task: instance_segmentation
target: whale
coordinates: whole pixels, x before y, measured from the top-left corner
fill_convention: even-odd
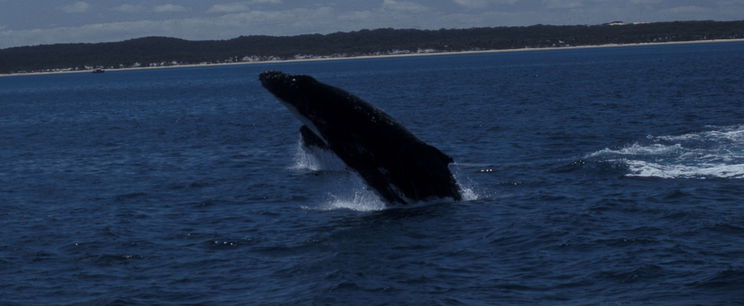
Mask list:
[[[462,200],[461,191],[449,167],[453,159],[438,149],[422,141],[391,116],[360,98],[340,88],[323,83],[308,75],[294,75],[276,71],[267,71],[259,74],[259,80],[264,88],[276,97],[301,122],[300,133],[303,146],[331,151],[350,169],[358,174],[366,184],[385,202],[391,204],[406,204],[443,199]]]

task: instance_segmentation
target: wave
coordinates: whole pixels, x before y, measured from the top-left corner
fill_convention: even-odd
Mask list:
[[[585,158],[589,160],[600,160],[615,163],[619,163],[627,167],[626,176],[635,177],[652,177],[670,179],[680,178],[697,179],[715,178],[736,179],[744,179],[744,125],[724,127],[709,127],[711,130],[701,132],[667,136],[647,136],[645,140],[619,149],[612,149],[608,148],[589,154]]]

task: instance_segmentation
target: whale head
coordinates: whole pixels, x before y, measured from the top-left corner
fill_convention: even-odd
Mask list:
[[[284,103],[287,103],[299,109],[308,107],[312,102],[309,95],[320,83],[312,77],[304,75],[293,75],[287,74],[277,71],[268,71],[260,74],[259,79],[264,87]]]
[[[293,75],[275,71],[268,71],[260,74],[259,79],[264,87],[270,92],[284,105],[305,125],[324,140],[329,130],[339,125],[339,121],[349,120],[348,115],[354,105],[349,102],[358,98],[340,89],[323,83],[307,75]]]

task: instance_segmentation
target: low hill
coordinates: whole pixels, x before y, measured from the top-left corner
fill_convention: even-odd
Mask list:
[[[529,48],[642,43],[744,38],[744,21],[717,22],[713,21],[688,21],[633,24],[618,22],[601,25],[552,26],[538,25],[523,27],[503,27],[427,30],[401,29],[382,29],[279,37],[273,36],[243,36],[228,40],[194,41],[163,37],[147,37],[118,42],[86,44],[59,44],[9,48],[0,50],[0,73],[10,73],[73,70],[85,70],[95,68],[118,68],[148,66],[164,66],[184,64],[241,62],[318,57],[339,57],[369,55]]]

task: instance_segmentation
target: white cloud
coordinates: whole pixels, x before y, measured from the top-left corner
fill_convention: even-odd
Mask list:
[[[112,10],[125,13],[135,13],[142,12],[146,10],[144,6],[141,5],[123,4],[113,8]]]
[[[512,5],[518,2],[520,0],[454,0],[455,3],[465,7],[473,9],[480,8],[484,8],[490,5],[496,4],[505,5]]]
[[[485,7],[489,5],[489,1],[485,0],[454,0],[454,2],[462,6],[464,6],[470,8],[481,8]]]
[[[636,4],[657,4],[662,2],[662,0],[631,0],[631,3]]]
[[[336,23],[337,12],[333,8],[325,7],[308,9],[301,8],[278,11],[253,11],[212,17],[156,20],[148,20],[91,24],[80,26],[22,30],[8,30],[0,31],[0,49],[14,46],[79,42],[92,42],[119,41],[133,38],[149,36],[165,36],[196,40],[217,39],[228,39],[243,35],[263,34],[268,35],[293,35],[314,32],[325,33],[342,30],[352,30],[353,28],[339,27]]]
[[[122,4],[111,9],[111,10],[124,13],[140,13],[149,11],[159,13],[164,13],[185,12],[189,10],[188,8],[180,5],[171,4],[167,4],[159,5],[149,8],[143,5],[135,4],[130,4]]]
[[[567,9],[583,7],[584,5],[583,0],[543,0],[543,2],[547,8],[554,9]]]
[[[78,1],[73,3],[72,3],[65,6],[61,8],[64,12],[69,13],[82,13],[88,11],[90,7],[90,4],[84,1]]]
[[[183,12],[188,11],[189,10],[185,7],[180,5],[170,4],[165,4],[163,5],[159,5],[154,7],[153,10],[154,12],[161,13]]]
[[[338,18],[341,20],[357,22],[357,21],[368,20],[374,18],[375,18],[376,14],[374,12],[370,11],[353,11],[351,12],[346,12],[339,15]]]
[[[420,12],[428,10],[429,8],[420,4],[413,2],[408,1],[388,0],[384,0],[382,6],[384,9],[396,11],[416,12]]]
[[[231,13],[248,11],[249,7],[247,3],[239,2],[234,3],[216,4],[209,8],[207,12],[214,13]]]
[[[642,21],[707,19],[722,20],[740,20],[744,5],[744,0],[713,0],[704,4],[690,1],[683,4],[660,0],[448,0],[443,1],[405,0],[382,0],[368,1],[366,6],[344,11],[341,6],[319,7],[305,4],[305,8],[293,8],[289,1],[273,0],[218,0],[207,2],[197,12],[195,4],[191,9],[185,0],[163,0],[159,3],[136,0],[121,0],[100,13],[102,18],[113,22],[85,25],[53,26],[67,22],[44,16],[50,21],[34,23],[35,29],[6,18],[10,13],[0,10],[0,47],[56,43],[116,41],[147,36],[168,36],[194,40],[209,39],[228,39],[243,35],[291,35],[311,33],[325,33],[389,27],[430,29],[543,24],[598,24],[613,20]],[[68,5],[69,11],[96,11],[98,3],[90,0],[55,0]],[[176,18],[177,14],[152,14],[156,12],[182,12],[190,10],[189,17]],[[436,2],[464,8],[456,10],[437,9]],[[18,12],[23,19],[43,18]],[[66,24],[75,24],[82,19],[65,16],[75,21]],[[514,5],[505,9],[499,9],[499,5]],[[148,20],[133,20],[133,18],[148,18]],[[521,8],[533,4],[531,8]]]
[[[666,10],[664,11],[675,14],[689,14],[704,13],[708,11],[709,9],[697,6],[682,6],[678,7],[674,7]]]

